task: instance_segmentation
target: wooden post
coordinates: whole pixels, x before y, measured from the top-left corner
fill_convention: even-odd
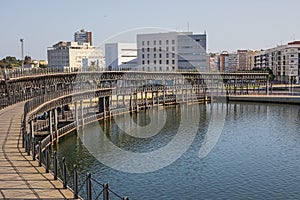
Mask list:
[[[39,146],[38,144],[39,149],[38,147],[39,161],[39,167],[43,166],[42,165],[42,152],[41,141],[39,141]]]
[[[108,187],[108,183],[105,183],[103,186],[103,200],[109,200],[109,194]]]
[[[74,165],[73,176],[73,185],[74,199],[78,199],[78,176],[77,169],[77,165]]]
[[[54,175],[54,180],[57,180],[57,155],[56,151],[54,151],[53,156],[53,161]]]
[[[62,160],[62,165],[63,179],[63,188],[66,189],[67,187],[67,177],[66,164],[65,157],[63,157]]]
[[[87,200],[92,200],[92,191],[91,178],[91,174],[89,173],[87,173],[86,187],[87,195]]]
[[[45,172],[48,173],[49,173],[49,150],[47,146],[46,150],[45,155],[46,153],[45,158],[46,159],[45,162],[46,162],[45,165]]]

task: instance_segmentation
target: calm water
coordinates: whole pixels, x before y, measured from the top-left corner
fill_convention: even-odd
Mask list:
[[[81,135],[96,134],[97,139],[91,142],[95,148],[103,149],[103,133],[99,133],[99,125],[106,135],[115,145],[125,150],[135,152],[149,152],[164,147],[175,137],[182,119],[181,116],[194,111],[196,106],[201,111],[197,126],[197,134],[190,147],[180,158],[170,165],[154,172],[142,173],[130,173],[118,171],[104,165],[92,156],[84,146],[79,137],[73,134],[62,139],[57,147],[59,157],[65,156],[69,165],[68,169],[72,169],[72,164],[77,164],[80,172],[81,179],[85,178],[86,172],[91,172],[93,177],[101,182],[108,182],[111,189],[115,191],[122,196],[128,196],[132,199],[146,200],[161,199],[272,199],[300,199],[300,106],[292,105],[245,103],[231,103],[229,104],[219,104],[215,106],[201,104],[188,106],[182,110],[178,107],[168,108],[164,110],[149,110],[132,116],[132,120],[141,126],[145,126],[163,121],[164,125],[159,133],[149,138],[137,138],[124,133],[113,119],[87,126]],[[226,114],[221,136],[211,152],[205,158],[199,159],[199,150],[206,136],[213,110]],[[160,116],[156,122],[151,116]],[[84,196],[83,189],[80,194]],[[99,146],[94,144],[99,141]],[[86,144],[90,141],[85,139]],[[185,129],[189,131],[190,126]],[[186,115],[192,117],[194,115]]]

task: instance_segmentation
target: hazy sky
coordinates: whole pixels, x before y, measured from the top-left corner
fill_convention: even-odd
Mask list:
[[[46,59],[46,48],[61,40],[72,41],[74,32],[82,28],[93,32],[94,44],[99,44],[111,36],[137,28],[152,27],[186,31],[189,23],[189,30],[195,33],[203,33],[206,29],[207,35],[207,49],[214,52],[223,50],[232,51],[239,49],[263,49],[286,43],[294,39],[300,39],[300,0],[208,0],[204,1],[200,0],[98,0],[93,1],[89,0],[51,0],[47,1],[41,0],[1,0],[0,18],[1,22],[0,36],[0,59],[8,55],[21,57],[20,38],[24,38],[25,43],[25,53],[36,59]]]

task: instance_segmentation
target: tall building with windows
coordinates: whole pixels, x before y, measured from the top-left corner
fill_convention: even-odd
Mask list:
[[[83,29],[81,29],[81,30],[74,33],[74,41],[80,43],[78,44],[89,43],[91,46],[92,44],[92,32],[86,31]]]
[[[51,47],[47,48],[48,67],[59,68],[76,68],[81,70],[85,70],[89,67],[91,67],[95,70],[103,70],[104,66],[104,60],[102,50],[90,45],[89,43],[67,42],[61,41]]]
[[[137,47],[136,43],[109,43],[105,44],[105,59],[106,69],[111,70],[131,70],[136,68],[137,64]]]
[[[264,68],[269,67],[273,72],[275,76],[275,80],[282,82],[289,83],[289,82],[300,83],[300,41],[294,41],[285,45],[281,45],[276,47],[264,50],[257,53],[254,57],[254,66],[258,68]]]
[[[137,62],[139,70],[146,71],[159,71],[163,72],[178,71],[206,71],[206,34],[194,34],[191,32],[170,32],[166,33],[141,34],[137,35]]]

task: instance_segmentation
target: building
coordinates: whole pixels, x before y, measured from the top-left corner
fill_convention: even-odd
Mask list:
[[[227,51],[223,51],[219,56],[219,71],[222,72],[228,72],[229,70],[229,53]]]
[[[229,72],[233,72],[237,71],[238,67],[238,54],[236,53],[229,53],[228,56],[229,68]]]
[[[300,41],[295,41],[289,43],[285,45],[281,45],[276,47],[260,51],[254,57],[254,66],[257,68],[265,68],[269,67],[273,72],[275,76],[275,80],[276,80],[282,83],[290,83],[288,82],[300,83],[299,77],[300,71]]]
[[[257,55],[259,51],[249,50],[248,51],[246,55],[246,66],[245,70],[253,70],[251,69],[255,68],[255,63],[254,58],[255,60],[255,55]]]
[[[111,70],[131,70],[136,68],[137,66],[137,47],[136,43],[109,43],[105,44],[105,61],[106,69]]]
[[[93,67],[95,69],[100,70],[104,70],[104,60],[102,50],[90,45],[90,43],[67,42],[61,41],[51,47],[47,48],[48,67],[57,68],[77,68],[81,70],[85,70],[89,67]]]
[[[89,43],[92,47],[92,32],[84,31],[86,30],[82,29],[81,30],[74,33],[74,41],[80,43],[78,44]]]
[[[137,59],[138,69],[144,71],[159,71],[163,72],[176,71],[206,71],[206,34],[194,34],[191,32],[170,32],[166,33],[141,34],[137,35]]]
[[[239,71],[243,71],[247,70],[246,67],[246,59],[248,51],[249,50],[237,50],[238,60],[238,66],[237,70]]]

